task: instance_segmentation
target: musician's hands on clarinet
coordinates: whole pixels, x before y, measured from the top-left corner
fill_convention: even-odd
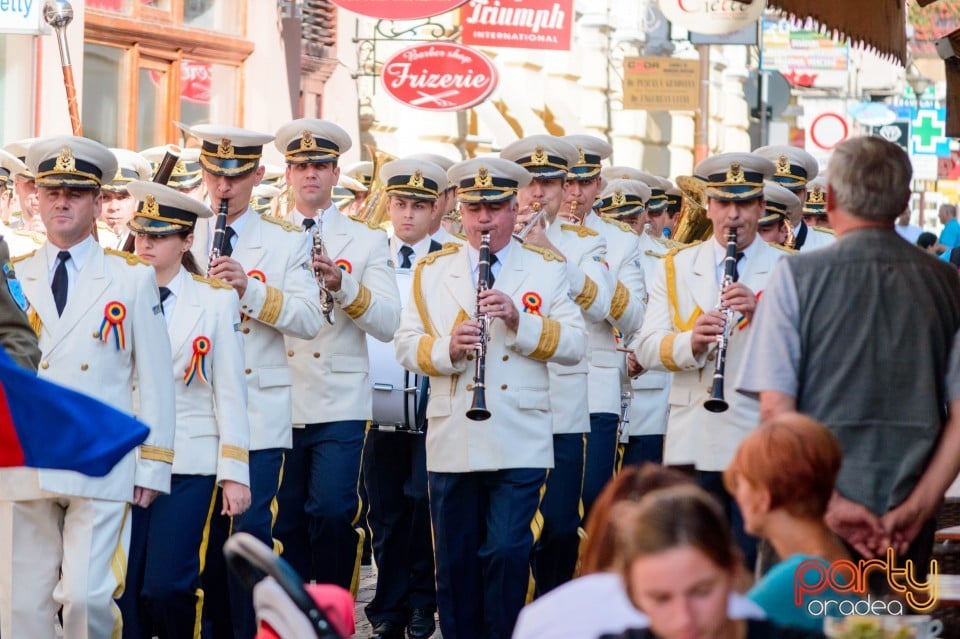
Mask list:
[[[449,349],[451,362],[457,362],[466,357],[469,353],[473,353],[479,350],[481,330],[478,320],[472,319],[461,323],[452,331]]]
[[[336,292],[340,290],[342,285],[342,271],[329,256],[317,254],[314,255],[313,264],[314,269],[320,269],[325,277],[325,288],[331,292]]]
[[[211,264],[208,274],[209,277],[222,280],[231,285],[237,292],[240,297],[243,297],[247,288],[248,277],[241,264],[230,257],[221,256],[214,259]]]
[[[508,329],[516,331],[519,325],[519,313],[511,298],[503,292],[495,289],[489,289],[479,293],[480,305],[480,312],[486,315],[489,321],[499,318],[504,322]],[[452,363],[465,357],[468,353],[475,352],[479,349],[480,339],[480,328],[479,323],[475,318],[463,322],[456,327],[452,333],[449,350]]]
[[[736,313],[747,316],[748,319],[751,318],[756,308],[757,301],[755,293],[741,282],[734,282],[726,287],[721,297],[721,301],[724,307],[732,309]]]

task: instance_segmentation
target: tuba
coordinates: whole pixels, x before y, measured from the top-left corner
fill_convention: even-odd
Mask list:
[[[706,181],[693,176],[679,176],[676,181],[683,194],[680,217],[672,237],[675,242],[686,244],[707,239],[713,232],[712,223],[706,214]]]
[[[361,209],[356,215],[357,219],[365,221],[372,226],[379,226],[386,218],[386,207],[385,186],[380,179],[379,172],[380,167],[387,162],[397,159],[396,157],[370,145],[365,145],[373,160],[373,175],[366,199]]]

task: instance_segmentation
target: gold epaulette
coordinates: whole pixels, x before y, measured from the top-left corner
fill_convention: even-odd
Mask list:
[[[348,216],[348,219],[366,226],[372,230],[379,231],[384,231],[384,229],[379,225],[375,223],[371,220],[367,220],[356,218],[357,217]]]
[[[658,253],[654,251],[650,250],[646,250],[645,255],[653,258],[662,259],[666,257],[669,253],[669,251],[666,253]]]
[[[16,263],[25,259],[32,257],[36,254],[37,250],[35,250],[29,253],[23,255],[17,256],[11,258],[11,263]]]
[[[636,231],[632,227],[625,223],[616,219],[612,219],[608,217],[600,216],[600,219],[609,224],[613,225],[618,228],[622,231],[632,234],[636,235]]]
[[[817,226],[807,226],[811,229],[818,232],[829,234],[835,236],[835,231],[829,228]]]
[[[771,242],[766,242],[771,247],[790,254],[795,254],[801,252],[790,248],[780,244]]]
[[[539,254],[543,257],[545,261],[550,262],[550,261],[565,262],[565,259],[562,258],[548,249],[532,245],[528,243],[521,244],[523,248]]]
[[[288,232],[302,232],[303,228],[281,218],[268,215],[264,215],[259,218],[271,224],[279,225],[284,230]]]
[[[15,235],[26,237],[35,243],[39,245],[44,244],[46,240],[46,236],[42,233],[36,231],[32,231],[24,229],[17,229],[13,231]]]
[[[139,264],[149,266],[150,264],[145,260],[143,258],[132,253],[108,248],[104,248],[104,253],[108,255],[114,255],[122,258],[131,266]]]
[[[439,258],[447,255],[451,255],[458,252],[461,246],[454,243],[448,243],[439,251],[435,251],[428,254],[417,260],[417,267],[429,265],[434,263]]]
[[[599,235],[598,232],[587,226],[583,225],[565,224],[561,224],[561,231],[568,231],[577,233],[580,238],[595,236]]]
[[[443,250],[452,249],[458,249],[463,245],[457,242],[445,242],[442,246]]]
[[[196,274],[192,274],[193,280],[206,284],[214,288],[233,290],[232,286],[226,282],[220,279],[204,277]]]
[[[666,255],[675,255],[680,252],[699,245],[703,243],[703,240],[700,240],[686,244],[679,243],[668,251]]]

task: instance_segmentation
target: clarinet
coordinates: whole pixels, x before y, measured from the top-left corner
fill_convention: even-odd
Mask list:
[[[724,379],[726,359],[730,336],[734,323],[734,314],[732,309],[724,307],[721,300],[718,305],[724,316],[724,326],[717,343],[716,364],[710,396],[704,403],[704,408],[711,412],[718,413],[728,411],[729,405],[724,398]],[[729,228],[727,243],[727,249],[724,261],[724,273],[720,289],[720,298],[730,284],[734,283],[737,264],[737,228]]]
[[[481,237],[481,242],[479,250],[479,273],[477,289],[476,316],[480,326],[480,341],[475,363],[475,370],[473,380],[473,398],[472,403],[466,414],[467,418],[474,421],[483,421],[489,419],[492,413],[486,408],[485,391],[485,361],[487,346],[488,321],[486,315],[480,313],[480,294],[488,289],[490,270],[490,232],[484,232]]]
[[[208,267],[208,273],[212,266],[212,262],[221,256],[226,236],[225,232],[227,224],[228,208],[228,199],[222,199],[218,208],[212,246],[209,258]]]

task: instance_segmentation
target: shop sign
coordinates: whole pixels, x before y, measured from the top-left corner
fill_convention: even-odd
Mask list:
[[[570,50],[574,15],[573,0],[501,0],[491,3],[486,0],[471,0],[460,9],[462,42],[468,45],[491,47],[518,48],[549,50]]]
[[[642,57],[625,59],[623,70],[623,102],[625,110],[669,111],[684,110],[693,111],[699,107],[700,66],[698,60],[667,58]]]
[[[415,20],[439,15],[454,10],[467,0],[333,0],[334,3],[342,8],[361,15],[377,19],[396,20]]]
[[[197,104],[209,105],[212,82],[212,65],[196,61],[184,59],[181,63],[180,72],[180,95],[183,100]],[[161,89],[165,73],[157,70],[150,70],[150,80],[156,88]]]
[[[763,13],[766,4],[765,0],[753,0],[749,3],[741,0],[659,0],[660,9],[668,21],[689,31],[704,34],[722,34],[735,32],[758,20]]]
[[[480,52],[459,44],[447,42],[434,42],[412,46],[399,52],[383,64],[381,74],[382,83],[387,92],[400,102],[415,108],[432,111],[461,111],[479,104],[491,94],[497,85],[498,74],[491,60]]]
[[[41,34],[41,15],[43,2],[39,0],[0,0],[0,34]]]

